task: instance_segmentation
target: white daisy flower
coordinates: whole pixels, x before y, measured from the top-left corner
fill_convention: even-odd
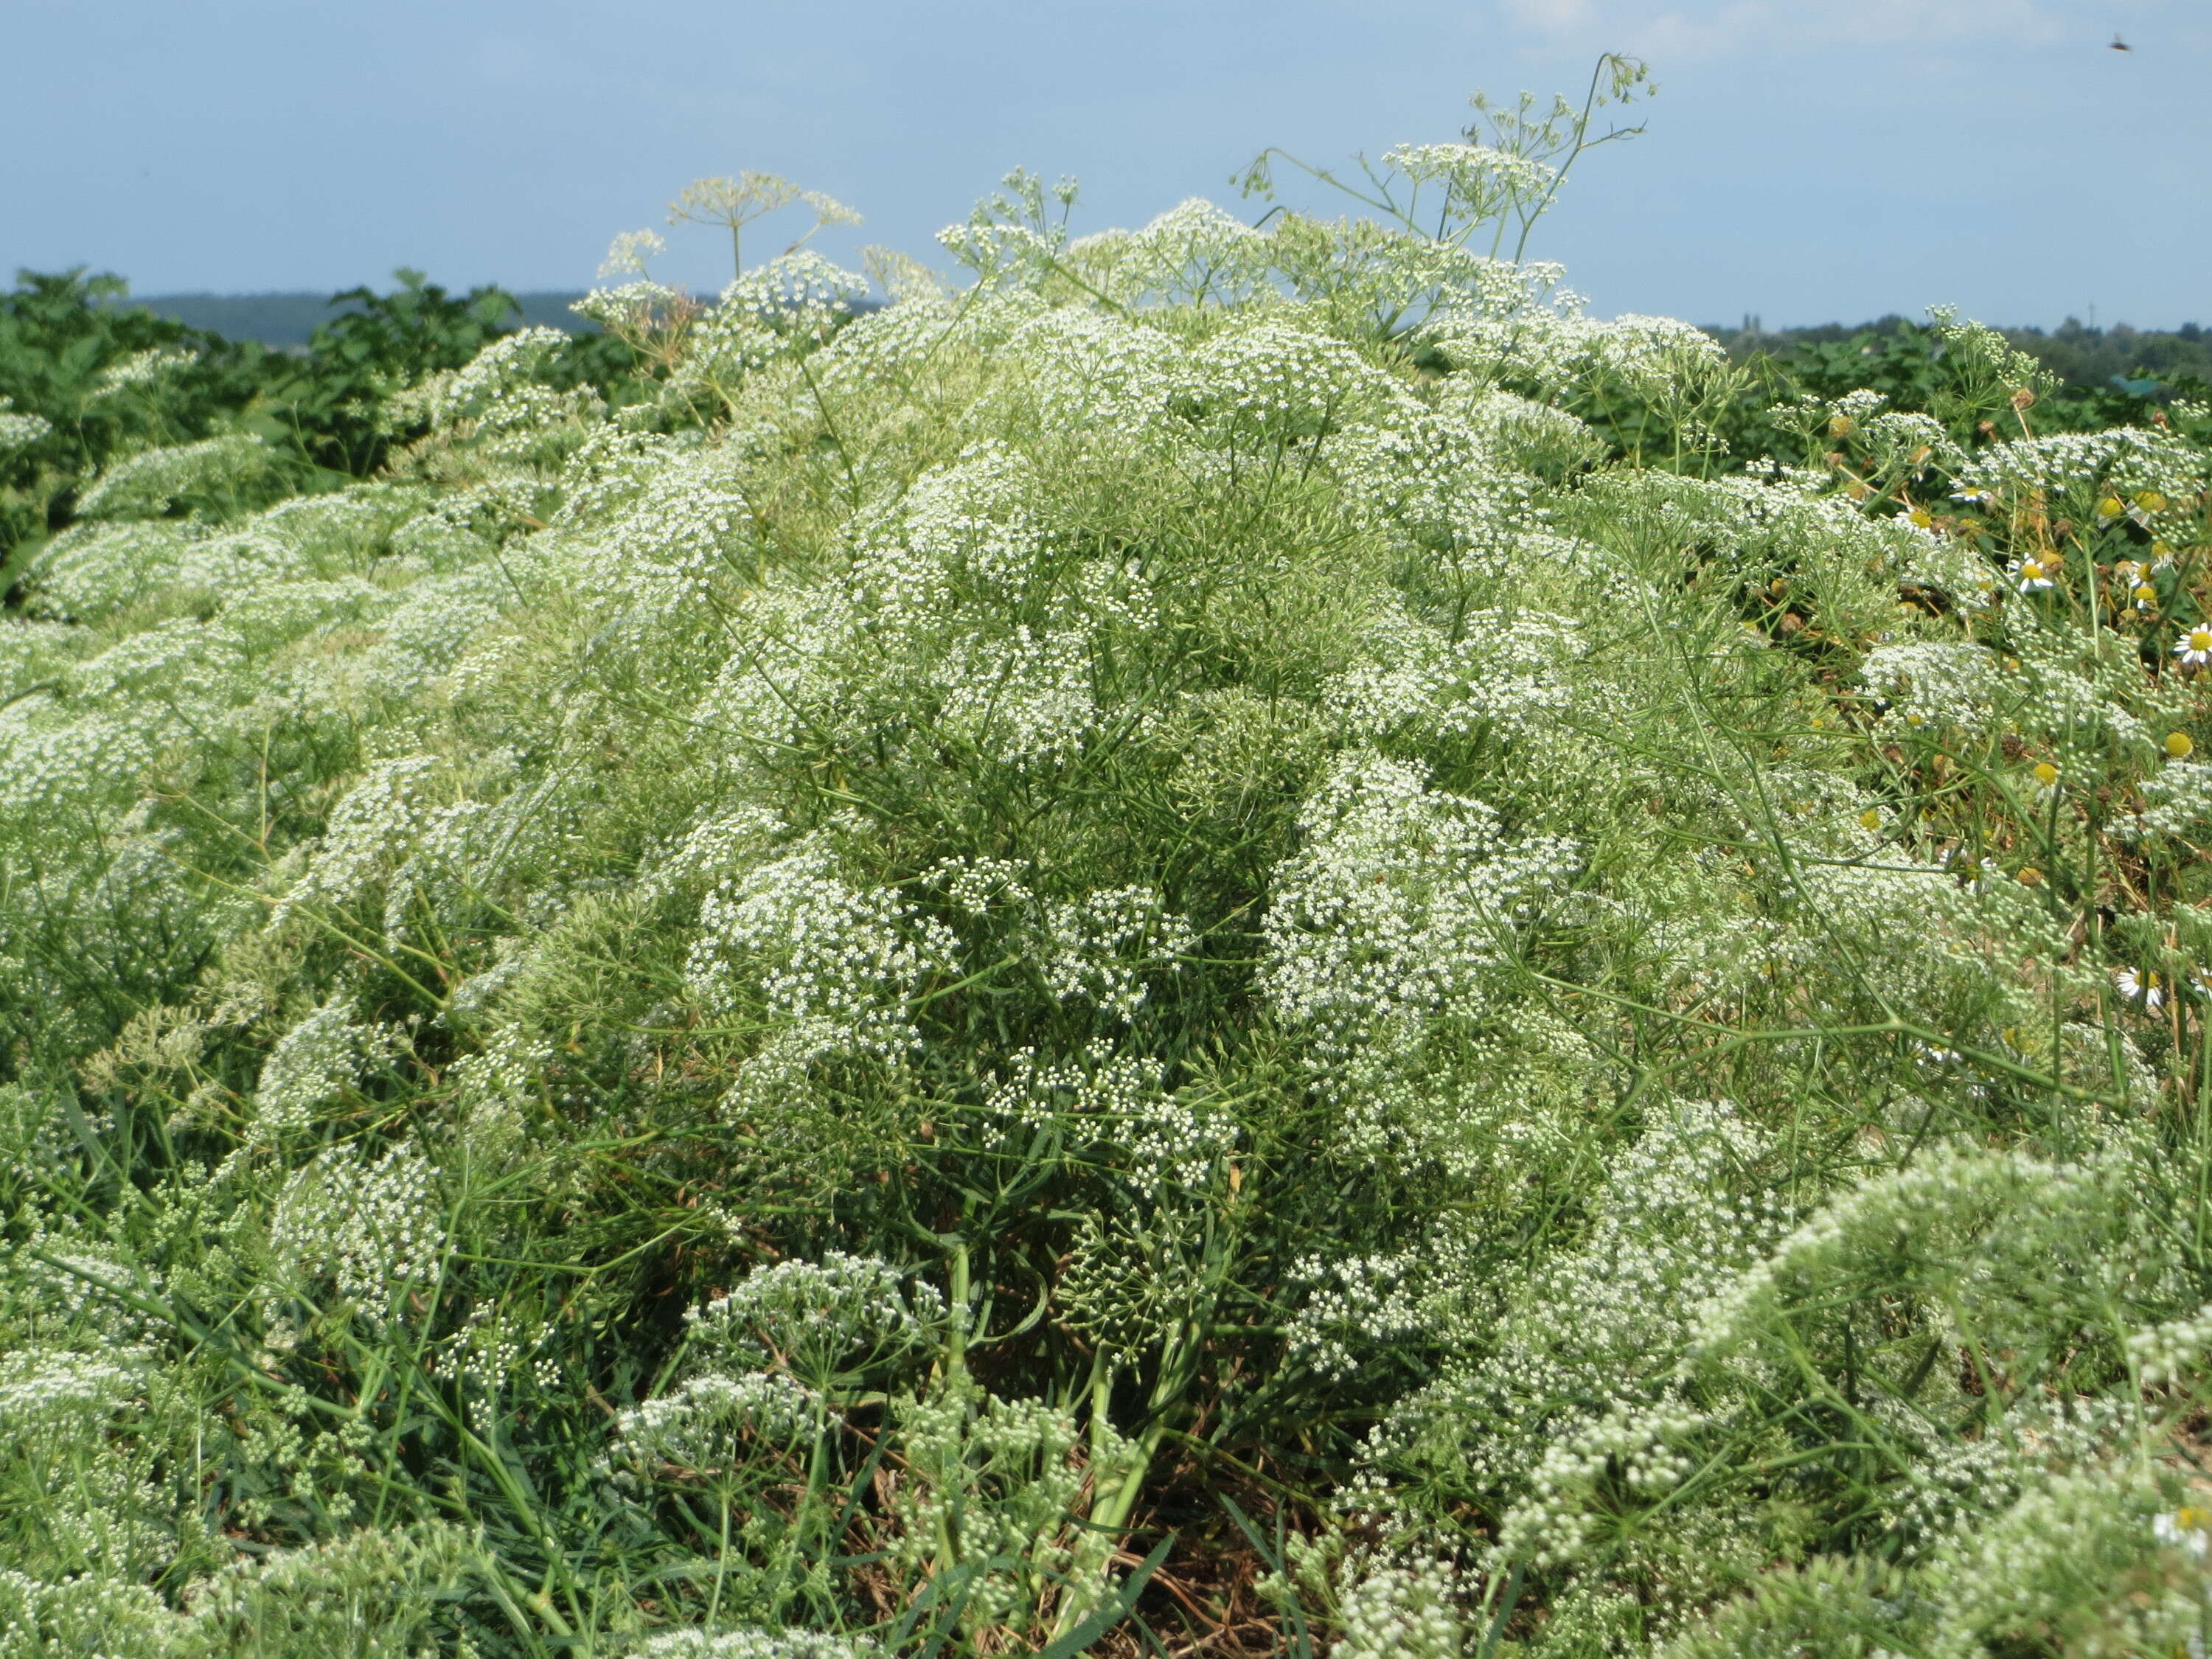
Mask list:
[[[2160,1544],[2180,1549],[2200,1559],[2206,1558],[2212,1538],[2208,1538],[2208,1528],[2212,1528],[2212,1512],[2197,1507],[2184,1507],[2173,1512],[2159,1514],[2153,1518],[2153,1531]]]
[[[2116,986],[2126,1000],[2141,1004],[2145,1012],[2155,1015],[2163,1007],[2165,991],[2160,976],[2155,972],[2127,967],[2120,969],[2115,975]]]
[[[2054,585],[2047,562],[2033,557],[2022,557],[2012,574],[2015,581],[2023,592],[2051,588]]]
[[[2201,667],[2212,661],[2212,625],[2201,623],[2188,630],[2174,648],[2173,654],[2185,667]]]

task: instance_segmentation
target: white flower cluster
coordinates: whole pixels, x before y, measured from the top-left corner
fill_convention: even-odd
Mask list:
[[[1772,1156],[1766,1138],[1725,1105],[1675,1102],[1656,1114],[1643,1134],[1613,1160],[1585,1235],[1539,1264],[1512,1291],[1512,1306],[1501,1328],[1493,1312],[1455,1310],[1450,1298],[1450,1253],[1441,1251],[1443,1292],[1425,1295],[1424,1316],[1432,1334],[1467,1357],[1448,1364],[1443,1376],[1395,1407],[1371,1448],[1380,1459],[1440,1460],[1487,1495],[1516,1502],[1555,1449],[1559,1479],[1528,1524],[1552,1537],[1583,1492],[1595,1445],[1653,1445],[1634,1414],[1647,1406],[1662,1407],[1657,1443],[1668,1444],[1678,1431],[1668,1391],[1706,1304],[1764,1255],[1790,1224],[1790,1206],[1757,1173]]]
[[[1050,906],[1047,924],[1052,948],[1042,968],[1048,988],[1063,1002],[1082,998],[1124,1021],[1133,1019],[1149,994],[1146,975],[1176,969],[1176,959],[1193,949],[1197,939],[1187,919],[1165,909],[1159,892],[1149,887],[1133,886],[1091,892],[1081,900]]]
[[[494,340],[465,367],[434,376],[392,400],[394,419],[419,414],[438,432],[463,426],[489,456],[527,461],[555,456],[564,451],[569,428],[596,416],[602,405],[588,386],[558,392],[543,379],[550,359],[567,345],[568,337],[560,330],[540,325],[524,328]]]
[[[1079,1059],[1050,1064],[1027,1049],[1014,1054],[1009,1074],[993,1082],[986,1104],[992,1115],[1066,1137],[1089,1157],[1102,1158],[1124,1176],[1137,1196],[1152,1202],[1167,1193],[1209,1191],[1220,1164],[1235,1148],[1237,1133],[1234,1122],[1178,1099],[1164,1089],[1158,1063],[1116,1054],[1103,1042],[1097,1042]]]
[[[1603,1480],[1617,1479],[1628,1491],[1647,1498],[1662,1497],[1681,1483],[1696,1461],[1681,1445],[1705,1425],[1702,1414],[1676,1401],[1645,1407],[1616,1406],[1597,1419],[1551,1443],[1530,1477],[1528,1495],[1509,1511],[1500,1528],[1495,1553],[1500,1561],[1521,1560],[1553,1568],[1575,1561],[1585,1552],[1600,1523],[1589,1499]]]
[[[665,1632],[646,1638],[632,1651],[635,1659],[876,1659],[882,1650],[868,1638],[822,1634],[787,1628],[773,1631],[755,1627],[711,1630],[695,1626]]]
[[[1337,1382],[1351,1377],[1376,1350],[1419,1336],[1426,1328],[1425,1312],[1410,1281],[1419,1263],[1409,1255],[1328,1257],[1310,1253],[1292,1263],[1290,1279],[1303,1288],[1303,1300],[1287,1325],[1284,1340],[1286,1354],[1321,1376]]]
[[[441,768],[436,757],[420,754],[372,763],[332,811],[320,842],[301,877],[271,912],[272,927],[295,911],[313,905],[341,905],[352,902],[396,866],[437,811],[431,787]]]
[[[1982,733],[1996,719],[2000,670],[1995,654],[1984,646],[1956,641],[1917,641],[1879,646],[1866,655],[1859,671],[1867,686],[1890,704],[1884,720],[1934,734],[1954,732],[1971,736]]]
[[[724,1296],[687,1312],[688,1345],[701,1358],[732,1358],[754,1368],[774,1364],[787,1369],[811,1388],[823,1389],[836,1373],[854,1366],[896,1360],[932,1340],[946,1316],[943,1300],[933,1289],[879,1259],[831,1251],[817,1261],[794,1260],[754,1270]]]
[[[946,727],[1017,769],[1059,765],[1074,759],[1097,724],[1100,711],[1092,690],[1092,647],[1087,630],[1073,628],[1036,632],[1020,623],[1005,635],[971,635],[954,647],[937,671],[944,689],[943,712]]]
[[[11,398],[0,396],[0,457],[4,457],[30,447],[52,431],[52,425],[40,416],[13,410]]]
[[[1941,1624],[1927,1650],[1937,1659],[1965,1659],[2061,1632],[2070,1646],[2118,1654],[2194,1653],[2212,1622],[2212,1581],[2202,1565],[2203,1508],[2173,1504],[2155,1473],[2140,1460],[2126,1459],[2057,1476],[2039,1484],[1994,1521],[1962,1534],[1936,1566],[1946,1594]]]
[[[1447,1561],[1418,1556],[1396,1559],[1357,1551],[1339,1567],[1340,1632],[1330,1659],[1461,1659],[1471,1632],[1464,1609],[1468,1595],[1463,1576]]]
[[[887,889],[855,889],[842,878],[834,852],[820,839],[810,839],[793,850],[718,884],[701,906],[701,933],[686,968],[690,984],[712,1006],[734,1006],[744,987],[756,988],[772,1012],[792,1024],[809,1052],[871,1054],[895,1060],[919,1040],[908,1008],[926,975],[954,969],[958,945],[947,928]]]
[[[1883,1505],[1883,1526],[1905,1559],[1922,1559],[2013,1504],[2053,1474],[2094,1465],[2115,1446],[2126,1443],[2137,1425],[2127,1401],[2116,1398],[2061,1398],[2017,1401],[1973,1439],[1954,1438],[1925,1413],[1893,1398],[1873,1402],[1869,1414],[1894,1444],[1911,1450],[1911,1479],[1893,1485]]]
[[[678,1469],[710,1474],[727,1468],[741,1456],[740,1445],[749,1442],[786,1447],[813,1434],[819,1410],[813,1396],[786,1374],[751,1371],[732,1375],[715,1371],[688,1378],[671,1391],[620,1413],[612,1428],[619,1445],[617,1467],[665,1465]]]
[[[1541,198],[1556,186],[1559,170],[1540,161],[1494,147],[1468,143],[1400,143],[1385,152],[1382,162],[1415,185],[1441,185],[1447,194],[1448,211],[1454,216],[1486,222],[1512,202]]]
[[[133,387],[154,385],[198,362],[198,353],[153,346],[137,350],[100,370],[91,400],[97,401]]]
[[[2129,1334],[2124,1346],[2130,1361],[2138,1368],[2145,1382],[2153,1386],[2174,1382],[2191,1373],[2212,1347],[2212,1304],[2207,1304],[2191,1316],[2163,1322]]]
[[[1574,681],[1566,670],[1587,653],[1576,624],[1567,618],[1483,610],[1468,615],[1457,641],[1399,606],[1385,611],[1370,624],[1363,659],[1332,678],[1323,690],[1324,704],[1345,731],[1372,742],[1420,743],[1492,732],[1509,740],[1558,722],[1575,702]]]
[[[216,495],[260,485],[270,477],[278,464],[276,455],[257,434],[230,433],[182,445],[146,450],[112,464],[76,501],[76,515],[86,520],[157,518],[188,497]]]
[[[1510,383],[1549,401],[1574,388],[1594,382],[1672,404],[1718,383],[1729,368],[1725,352],[1710,334],[1676,319],[1628,314],[1601,322],[1582,313],[1579,297],[1562,289],[1542,305],[1531,295],[1515,309],[1455,307],[1437,318],[1428,330],[1456,372],[1483,381]]]
[[[971,919],[981,919],[997,907],[1026,908],[1033,898],[1027,883],[1030,866],[1017,860],[962,855],[939,862],[928,873],[928,878],[953,908]]]
[[[1259,293],[1270,275],[1271,251],[1267,235],[1203,198],[1189,198],[1133,232],[1113,230],[1077,239],[1067,245],[1066,256],[1096,287],[1127,304],[1237,303]]]
[[[2116,1153],[2069,1168],[2018,1153],[2001,1156],[1971,1149],[1942,1149],[1903,1170],[1867,1181],[1824,1206],[1705,1305],[1691,1352],[1700,1360],[1769,1354],[1787,1343],[1799,1309],[1816,1310],[1836,1288],[1874,1270],[1893,1300],[1932,1288],[1925,1315],[1953,1343],[2012,1351],[2016,1365],[2069,1345],[2124,1284],[2146,1293],[2171,1282],[2173,1270],[2157,1240],[2132,1232],[2129,1162]]]
[[[257,1133],[270,1139],[311,1127],[319,1109],[333,1102],[371,1066],[396,1053],[396,1035],[386,1028],[357,1022],[350,1000],[337,996],[293,1024],[276,1042],[262,1067],[253,1098]]]
[[[445,1218],[432,1169],[417,1152],[398,1146],[373,1161],[356,1145],[328,1148],[289,1178],[278,1199],[270,1221],[270,1248],[285,1269],[289,1285],[312,1297],[323,1286],[374,1327],[400,1316],[403,1293],[434,1284],[443,1273],[447,1243]]]
[[[2178,501],[2203,490],[2208,480],[2205,453],[2169,432],[2124,428],[2097,433],[2062,433],[1996,444],[1978,453],[1957,478],[1962,494],[1985,492],[2009,502],[2027,491],[2083,491],[2100,486],[2129,497],[2151,491]]]
[[[674,404],[684,400],[720,415],[731,408],[737,389],[749,378],[775,364],[805,356],[828,342],[867,289],[866,277],[837,266],[808,250],[785,254],[738,277],[724,290],[720,303],[703,313],[693,324],[687,354],[663,390],[663,404]]]
[[[147,1386],[147,1356],[141,1354],[98,1356],[21,1348],[0,1363],[0,1432],[15,1438],[53,1431],[57,1419],[98,1419],[131,1408],[142,1400]]]
[[[1519,932],[1574,874],[1579,851],[1559,837],[1506,838],[1495,812],[1479,801],[1432,789],[1419,768],[1369,752],[1354,752],[1339,760],[1300,816],[1306,847],[1276,872],[1265,928],[1268,948],[1261,982],[1279,1014],[1313,1030],[1322,1064],[1346,1060],[1359,1042],[1411,1036],[1409,1026],[1434,1015],[1474,1019],[1490,1009],[1500,975],[1512,966]]]
[[[2140,835],[2196,840],[2203,837],[2212,824],[2212,764],[2190,759],[2171,760],[2143,781],[2144,808],[2136,819]]]

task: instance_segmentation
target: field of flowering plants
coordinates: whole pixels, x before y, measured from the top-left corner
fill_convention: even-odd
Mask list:
[[[263,439],[234,431],[115,459],[27,564],[0,625],[0,1656],[843,1659],[1015,1655],[1950,1659],[2201,1654],[2212,1627],[2212,409],[2176,401],[2141,428],[2050,431],[2034,362],[1948,315],[1927,408],[1859,393],[1750,409],[1747,378],[1705,334],[1662,319],[1599,320],[1513,240],[1551,199],[1561,153],[1525,106],[1478,143],[1401,147],[1372,166],[1356,217],[1179,206],[1138,231],[1070,239],[1054,192],[1023,173],[943,238],[960,279],[877,253],[870,283],[804,250],[749,269],[713,304],[635,277],[584,303],[649,369],[619,408],[562,369],[566,336],[530,328],[392,395],[392,451],[374,477],[270,501]]]

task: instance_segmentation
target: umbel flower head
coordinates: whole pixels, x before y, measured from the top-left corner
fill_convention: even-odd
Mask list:
[[[693,180],[669,206],[669,223],[692,222],[725,227],[731,234],[734,276],[743,275],[741,233],[745,225],[797,202],[815,212],[815,224],[783,250],[786,254],[794,252],[823,228],[832,225],[856,225],[863,222],[860,214],[822,192],[808,191],[776,174],[746,169],[735,177],[713,176]]]

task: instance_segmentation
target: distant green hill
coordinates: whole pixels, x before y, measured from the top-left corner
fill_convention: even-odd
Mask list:
[[[305,347],[316,326],[342,312],[360,309],[356,302],[333,305],[328,294],[319,291],[226,295],[204,293],[133,296],[123,303],[144,307],[155,313],[233,339],[258,341],[276,348]],[[524,292],[516,295],[526,321],[577,332],[595,331],[595,327],[568,309],[581,292]]]

